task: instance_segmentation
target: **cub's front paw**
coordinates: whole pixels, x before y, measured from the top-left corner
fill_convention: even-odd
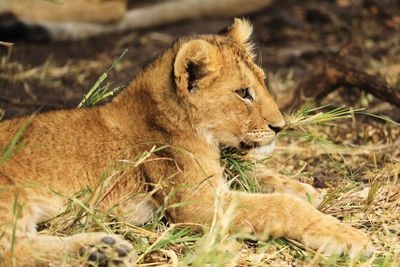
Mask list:
[[[294,190],[293,194],[300,198],[301,198],[315,207],[319,206],[323,199],[323,195],[312,186],[308,184],[295,181],[297,183]]]
[[[80,262],[83,261],[85,266],[97,266],[101,267],[122,266],[133,266],[136,258],[136,254],[133,250],[132,245],[128,242],[115,235],[111,235],[104,233],[86,233],[77,235],[70,237],[74,240]]]
[[[361,231],[347,225],[342,224],[334,219],[329,218],[326,222],[316,221],[308,226],[306,228],[303,237],[304,244],[314,249],[327,256],[348,254],[352,258],[359,256],[369,256],[373,253],[375,249],[365,234]]]
[[[318,207],[321,202],[322,202],[323,198],[322,194],[319,192],[312,186],[308,184],[299,182],[298,181],[287,178],[269,177],[271,178],[265,179],[260,184],[261,192],[268,193],[284,193],[292,195],[297,197],[309,203],[315,207]]]

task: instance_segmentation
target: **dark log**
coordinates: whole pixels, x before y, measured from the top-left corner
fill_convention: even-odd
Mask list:
[[[321,71],[300,83],[293,95],[291,101],[287,101],[281,108],[284,110],[291,108],[297,108],[306,102],[314,102],[322,99],[337,88],[342,87],[349,89],[355,87],[360,89],[394,105],[400,107],[400,88],[391,87],[382,77],[368,74],[349,65],[349,64],[333,62],[329,62],[322,67]]]

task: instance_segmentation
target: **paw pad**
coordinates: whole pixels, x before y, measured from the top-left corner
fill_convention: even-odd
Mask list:
[[[132,253],[132,248],[126,244],[122,244],[126,241],[116,239],[111,236],[106,236],[101,238],[99,243],[95,244],[90,244],[86,247],[81,247],[79,251],[79,256],[86,259],[88,266],[97,266],[102,267],[127,265],[127,264],[132,262],[132,258],[134,258],[134,253]]]
[[[117,252],[119,257],[123,257],[127,256],[130,251],[131,250],[127,247],[123,245],[122,245],[117,248]]]
[[[101,240],[101,242],[102,242],[108,245],[114,245],[116,242],[117,241],[113,238],[109,236],[105,236],[107,237],[103,237]]]

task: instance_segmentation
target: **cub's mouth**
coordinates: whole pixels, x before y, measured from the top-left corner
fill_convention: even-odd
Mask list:
[[[244,142],[240,142],[240,149],[247,154],[251,156],[251,155],[258,156],[267,156],[273,152],[275,148],[275,139],[274,139],[268,144],[264,144],[262,145],[258,142],[254,142],[249,144]]]

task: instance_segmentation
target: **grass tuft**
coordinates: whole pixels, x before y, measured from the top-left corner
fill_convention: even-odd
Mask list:
[[[98,103],[108,99],[121,90],[122,86],[113,87],[111,82],[104,83],[108,77],[108,73],[122,60],[128,50],[126,48],[123,52],[113,63],[97,80],[87,93],[79,104],[77,108],[93,106]]]

